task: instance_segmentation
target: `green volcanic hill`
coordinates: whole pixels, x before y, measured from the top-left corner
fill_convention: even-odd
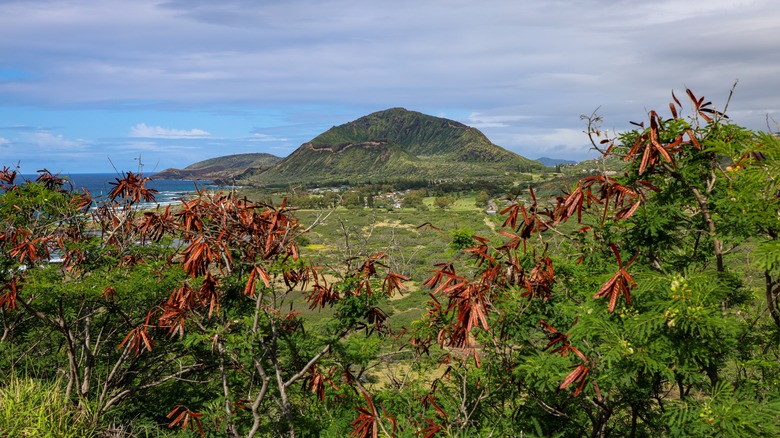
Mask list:
[[[265,170],[279,162],[282,158],[270,154],[262,153],[248,153],[225,156],[209,159],[192,164],[183,169],[177,169],[169,168],[155,174],[154,179],[212,180],[230,180],[243,173],[250,168],[261,170]]]
[[[408,180],[469,180],[491,178],[508,174],[544,168],[541,163],[530,160],[493,144],[478,130],[455,121],[397,108],[368,114],[356,120],[330,129],[304,144],[278,164],[262,172],[252,169],[237,178],[250,184],[275,186],[293,183],[314,184],[330,184],[344,182],[355,184],[370,182]]]

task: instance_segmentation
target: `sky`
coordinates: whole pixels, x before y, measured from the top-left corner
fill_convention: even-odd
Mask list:
[[[780,7],[768,0],[501,0],[396,0],[392,1],[302,0],[0,0],[0,166],[19,166],[24,174],[43,168],[64,174],[139,170],[139,158],[145,172],[182,167],[209,158],[246,152],[264,152],[284,157],[326,129],[395,106],[452,119],[482,130],[492,142],[529,158],[549,157],[580,160],[593,157],[581,115],[599,114],[610,133],[630,129],[629,121],[643,121],[652,108],[667,115],[672,91],[684,98],[686,86],[723,110],[734,82],[738,82],[727,108],[732,121],[755,130],[780,131]]]

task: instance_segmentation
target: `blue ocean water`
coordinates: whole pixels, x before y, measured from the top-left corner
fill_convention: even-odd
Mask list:
[[[177,203],[192,196],[199,188],[213,189],[218,188],[209,181],[169,180],[155,180],[153,174],[149,176],[153,179],[145,186],[159,191],[155,196],[157,202],[141,204],[141,208],[151,208],[157,205],[169,205]],[[121,176],[115,173],[92,173],[90,174],[64,174],[59,176],[66,177],[75,190],[81,191],[88,190],[95,199],[99,199],[110,192],[115,187],[109,183],[115,183]],[[24,174],[22,178],[33,181],[39,176]]]

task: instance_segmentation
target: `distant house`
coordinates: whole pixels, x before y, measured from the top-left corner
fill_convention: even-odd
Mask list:
[[[488,205],[486,210],[486,214],[491,215],[495,215],[497,211],[497,208],[495,204],[492,199],[488,201]]]

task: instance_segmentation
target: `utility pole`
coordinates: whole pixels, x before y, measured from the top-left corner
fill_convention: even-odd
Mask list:
[[[141,154],[139,153],[138,157],[137,157],[133,159],[138,161],[138,172],[139,174],[143,172],[143,164],[141,158]]]

